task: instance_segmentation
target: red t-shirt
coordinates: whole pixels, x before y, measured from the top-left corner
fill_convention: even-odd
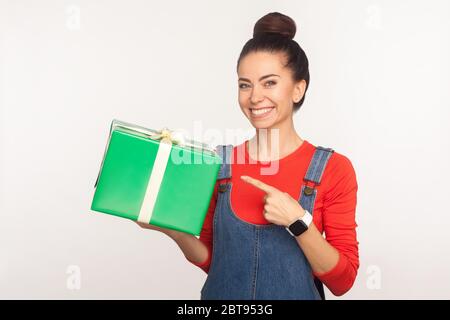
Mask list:
[[[323,174],[320,186],[316,186],[317,194],[314,207],[313,220],[319,232],[324,233],[329,244],[338,250],[340,255],[337,265],[331,270],[322,274],[314,273],[328,288],[334,295],[342,295],[352,287],[359,267],[358,243],[356,233],[355,213],[357,198],[357,183],[354,169],[349,159],[341,154],[334,152],[331,156]],[[265,224],[269,223],[263,216],[264,192],[240,179],[241,174],[253,177],[290,194],[295,199],[299,199],[302,183],[315,149],[314,145],[305,140],[294,152],[278,160],[278,171],[274,174],[261,174],[261,169],[273,167],[273,163],[261,162],[250,159],[247,149],[248,140],[233,148],[232,175],[230,181],[233,185],[231,192],[231,206],[235,214],[242,219],[253,224]],[[209,253],[208,259],[202,263],[193,263],[208,273],[211,261],[213,232],[213,217],[216,205],[218,184],[225,181],[217,180],[214,191],[199,239],[207,246]],[[245,154],[245,161],[240,160],[241,156]]]

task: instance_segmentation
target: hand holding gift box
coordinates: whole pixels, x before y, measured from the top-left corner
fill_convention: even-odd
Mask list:
[[[165,129],[158,131],[117,120],[112,120],[108,141],[95,187],[94,197],[90,209],[97,211],[122,217],[136,221],[142,224],[150,224],[158,227],[171,229],[199,236],[209,204],[222,160],[215,150],[204,144],[187,139],[180,133]]]

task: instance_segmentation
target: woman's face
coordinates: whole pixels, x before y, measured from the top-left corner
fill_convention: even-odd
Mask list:
[[[283,53],[273,53],[261,51],[262,52],[252,52],[242,58],[238,67],[238,73],[239,103],[242,111],[256,129],[277,127],[286,120],[292,117],[294,100],[297,103],[303,96],[306,85],[304,80],[297,83],[293,81],[291,69],[284,67],[285,57]]]

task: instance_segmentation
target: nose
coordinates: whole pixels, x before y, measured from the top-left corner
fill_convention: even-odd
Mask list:
[[[257,104],[261,101],[264,100],[264,96],[261,91],[258,87],[259,86],[255,86],[252,90],[250,100],[252,104]]]

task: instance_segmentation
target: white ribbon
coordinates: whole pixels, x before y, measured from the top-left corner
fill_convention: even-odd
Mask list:
[[[181,131],[172,131],[165,128],[149,136],[151,139],[160,140],[160,142],[153,167],[146,190],[145,194],[138,218],[138,221],[144,223],[150,223],[157,197],[165,172],[167,164],[171,154],[172,144],[176,144],[182,146],[185,144],[186,138]]]

